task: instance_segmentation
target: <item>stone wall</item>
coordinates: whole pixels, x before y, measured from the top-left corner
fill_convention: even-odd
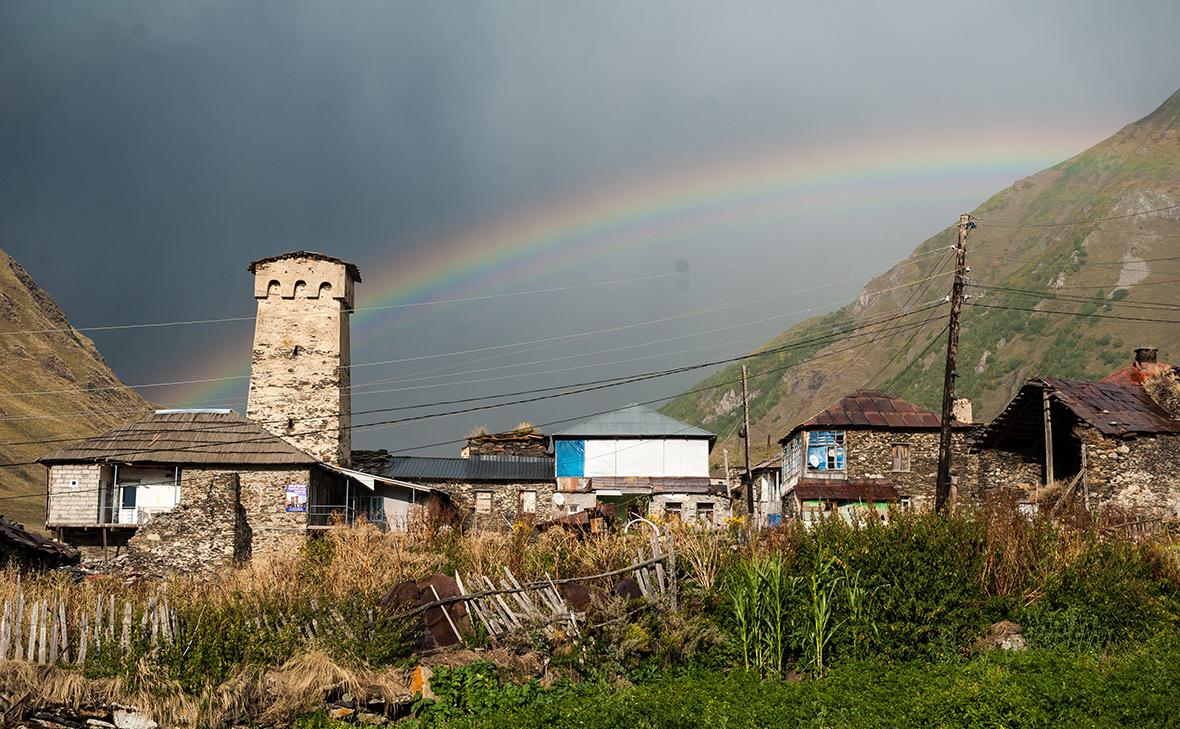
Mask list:
[[[181,472],[181,504],[185,503],[191,493],[199,493],[204,484],[211,480],[228,475],[238,475],[240,479],[240,500],[250,538],[251,551],[254,556],[270,552],[296,549],[305,537],[307,522],[307,513],[286,511],[286,485],[307,484],[309,495],[325,478],[318,469],[286,469],[237,471],[206,469],[190,469]]]
[[[343,263],[298,257],[292,257],[258,264],[255,268],[255,295],[257,306],[247,416],[306,452],[328,462],[347,463],[350,455],[350,387],[349,315],[353,301],[353,281]]]
[[[137,572],[159,574],[170,572],[207,572],[232,563],[238,563],[250,557],[251,539],[245,511],[240,501],[240,479],[238,473],[210,473],[199,479],[188,475],[182,483],[182,502],[170,511],[152,516],[136,532],[128,542],[122,569]]]
[[[731,514],[729,500],[725,495],[711,494],[655,494],[651,498],[647,515],[662,518],[666,517],[669,503],[680,503],[680,519],[686,523],[700,523],[716,526],[722,525]],[[708,518],[701,505],[708,505],[712,512],[712,518]]]
[[[1180,435],[1149,435],[1123,440],[1104,437],[1094,428],[1082,424],[1074,427],[1074,435],[1080,440],[1085,451],[1086,470],[1085,485],[1090,507],[1094,509],[1109,505],[1135,512],[1141,518],[1177,518],[1180,513]]]
[[[499,530],[509,529],[511,524],[518,522],[529,524],[544,522],[565,514],[565,509],[554,504],[553,497],[556,487],[555,482],[447,482],[429,484],[446,492],[461,515],[464,523],[478,529]],[[491,514],[476,514],[476,492],[491,492],[492,503]],[[532,515],[521,510],[522,493],[528,491],[536,492],[536,511]]]

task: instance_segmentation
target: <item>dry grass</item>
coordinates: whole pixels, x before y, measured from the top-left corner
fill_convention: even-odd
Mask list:
[[[1155,376],[1147,380],[1144,384],[1144,389],[1152,398],[1158,404],[1174,416],[1180,417],[1180,380],[1175,371],[1168,371]]]

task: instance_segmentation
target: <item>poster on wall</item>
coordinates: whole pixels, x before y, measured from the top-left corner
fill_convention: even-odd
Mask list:
[[[290,484],[286,486],[286,512],[307,512],[307,484]]]

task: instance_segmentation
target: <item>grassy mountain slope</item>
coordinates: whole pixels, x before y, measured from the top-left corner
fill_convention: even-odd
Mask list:
[[[973,398],[976,421],[993,417],[1030,376],[1101,377],[1130,363],[1134,346],[1157,346],[1162,360],[1180,363],[1180,324],[1133,321],[1121,317],[1180,320],[1180,313],[1142,308],[1146,302],[1180,306],[1180,208],[1144,215],[1131,215],[1180,203],[1180,90],[1154,112],[1079,155],[1013,184],[972,211],[981,223],[968,237],[969,282],[993,288],[969,287],[970,303],[1072,313],[1065,315],[968,306],[963,311],[957,394]],[[938,318],[919,329],[833,339],[751,360],[751,442],[760,453],[797,423],[848,392],[867,387],[882,388],[936,410],[940,404],[945,346],[945,319]],[[907,259],[865,286],[860,297],[834,313],[800,323],[765,345],[761,352],[888,317],[949,293],[950,276],[916,284],[937,272],[953,270],[953,262],[937,252],[955,243],[956,224],[921,243]],[[667,414],[710,429],[721,436],[719,446],[734,448],[741,388],[723,387],[678,397],[663,409]],[[697,387],[737,380],[739,368],[731,367],[708,378]],[[887,324],[891,327],[926,320],[925,311]],[[1001,291],[994,287],[1029,290],[1032,295]],[[946,313],[946,306],[934,310],[935,317]],[[789,369],[783,367],[819,357]]]
[[[148,404],[133,391],[123,387],[90,340],[72,328],[60,308],[15,260],[0,250],[0,360],[5,364],[0,370],[0,464],[30,462],[61,445],[57,440],[85,437],[127,420],[137,410],[147,410]],[[4,498],[11,496],[45,492],[45,468],[38,464],[0,468],[0,514],[33,528],[43,528],[45,498]],[[27,333],[31,330],[56,330]]]

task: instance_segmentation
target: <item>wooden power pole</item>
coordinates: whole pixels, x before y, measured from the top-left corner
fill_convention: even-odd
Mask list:
[[[742,369],[743,422],[742,435],[744,447],[744,456],[745,468],[744,479],[746,487],[746,506],[752,525],[755,517],[753,486],[750,461],[749,430],[749,417],[747,381],[747,369],[744,363]]]
[[[952,431],[951,424],[953,412],[960,320],[966,276],[966,245],[968,232],[974,225],[968,212],[960,215],[956,255],[956,267],[950,300],[950,313],[942,408],[938,467],[935,498],[935,511],[941,511],[949,499],[951,492]]]

